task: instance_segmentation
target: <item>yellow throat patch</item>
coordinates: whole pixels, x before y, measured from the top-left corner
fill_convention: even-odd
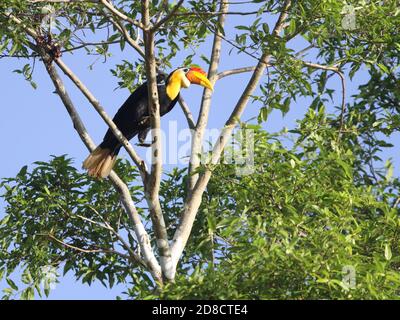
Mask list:
[[[177,70],[169,77],[168,82],[166,88],[166,92],[169,99],[174,100],[178,95],[180,91],[183,84],[183,77],[185,77],[185,76],[181,70]]]

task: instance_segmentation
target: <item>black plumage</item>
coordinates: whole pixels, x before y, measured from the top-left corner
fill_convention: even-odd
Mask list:
[[[147,133],[151,129],[148,105],[148,95],[147,82],[145,82],[132,93],[120,108],[114,116],[113,121],[125,137],[129,140],[139,134],[139,143],[143,143]],[[179,93],[176,98],[172,100],[167,96],[166,91],[167,76],[162,74],[157,76],[158,91],[160,107],[160,115],[162,116],[172,110],[179,98]],[[109,149],[115,156],[119,151],[122,146],[110,129],[108,129],[99,147]]]
[[[132,93],[120,108],[114,116],[113,121],[125,137],[129,140],[138,135],[139,141],[142,144],[151,127],[148,106],[148,93],[147,82],[145,82]],[[110,129],[108,129],[101,143],[86,159],[83,163],[83,168],[88,169],[88,174],[94,177],[104,177],[108,176],[116,160],[116,158],[122,146]],[[179,94],[173,99],[169,98],[166,91],[169,79],[166,75],[161,74],[157,76],[158,89],[160,108],[160,115],[162,116],[172,110],[179,98]]]

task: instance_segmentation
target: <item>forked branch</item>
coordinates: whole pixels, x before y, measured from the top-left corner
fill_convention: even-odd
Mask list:
[[[210,169],[206,167],[205,171],[199,176],[193,189],[189,191],[189,195],[186,200],[179,225],[174,235],[172,246],[172,252],[175,266],[179,261],[180,257],[186,245],[191,232],[194,221],[202,200],[202,196],[210,179],[211,175]],[[238,101],[232,113],[227,121],[223,130],[218,140],[213,149],[210,163],[217,163],[221,156],[223,150],[233,130],[245,109],[250,98],[257,86],[266,68],[270,61],[271,56],[268,52],[264,52],[253,73],[246,87]],[[286,0],[273,30],[272,34],[278,37],[280,33],[286,25],[285,21],[288,15],[288,11],[291,5],[291,0]]]

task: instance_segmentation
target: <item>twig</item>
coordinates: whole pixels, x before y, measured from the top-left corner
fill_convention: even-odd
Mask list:
[[[315,47],[315,46],[316,45],[312,44],[299,51],[294,55],[296,58],[302,56],[309,50]]]
[[[172,9],[165,17],[160,20],[151,28],[153,32],[154,32],[169,20],[173,17],[176,12],[181,6],[183,4],[183,0],[179,0],[175,6]]]
[[[141,57],[145,58],[145,54],[143,50],[140,46],[138,42],[133,39],[129,34],[128,30],[123,26],[123,24],[118,21],[113,21],[115,20],[111,19],[111,23],[122,33],[125,39],[132,48],[138,52]]]
[[[249,56],[258,61],[262,60],[261,59],[252,53],[251,53],[244,49],[233,41],[230,40],[220,33],[219,34],[218,33],[218,30],[214,29],[209,26],[208,22],[204,20],[201,16],[198,15],[198,16],[202,22],[206,25],[208,30],[215,34],[217,34],[218,34],[218,37],[219,37],[226,42],[237,49],[241,52],[242,52]]]
[[[95,253],[102,252],[102,250],[100,249],[85,249],[71,245],[71,244],[66,243],[50,234],[45,234],[45,236],[46,236],[60,244],[68,248],[70,248],[77,251],[85,253]],[[38,234],[41,235],[43,234]]]
[[[94,46],[105,45],[116,44],[120,42],[121,41],[117,40],[115,41],[110,41],[92,42],[84,43],[81,45],[74,47],[66,49],[64,49],[61,51],[62,53],[69,52],[77,50],[84,48],[88,46]]]
[[[245,67],[228,70],[218,73],[217,78],[217,80],[219,80],[227,76],[243,73],[247,72],[251,72],[255,70],[256,67],[254,66],[250,67]]]
[[[110,12],[118,17],[123,20],[128,22],[137,27],[141,29],[145,29],[144,28],[143,24],[139,21],[133,19],[129,17],[115,8],[112,4],[106,0],[100,0],[101,4],[103,4]]]
[[[115,254],[124,258],[125,259],[130,260],[137,264],[143,264],[143,263],[139,257],[133,257],[130,256],[116,250],[112,249],[104,248],[96,246],[92,249],[86,249],[75,246],[65,242],[61,240],[50,234],[38,234],[44,236],[45,236],[58,243],[67,248],[69,248],[79,252],[86,253],[108,253]],[[136,258],[140,259],[136,261]]]
[[[181,12],[173,14],[176,16],[195,16],[199,15],[206,16],[217,16],[225,14],[226,15],[239,15],[241,16],[254,15],[256,14],[267,13],[271,11],[265,10],[262,11],[251,11],[247,12],[239,11],[232,11],[224,13],[217,11],[219,12],[198,12],[200,11],[194,12]]]
[[[400,196],[399,196],[394,203],[392,207],[392,208],[396,208],[400,203]]]
[[[111,227],[111,226],[102,216],[96,209],[91,206],[89,206],[92,211],[103,221],[103,224],[86,217],[77,214],[75,215],[83,220],[99,226],[109,231],[114,235],[115,235],[122,245],[129,253],[129,254],[132,258],[143,266],[146,267],[146,265],[144,261],[140,258],[140,256],[135,253],[129,245],[114,228]]]
[[[12,55],[2,54],[1,53],[0,58],[21,58],[26,59],[35,58],[39,56],[40,55],[35,54],[23,55]]]
[[[337,73],[339,76],[341,80],[342,90],[342,98],[341,107],[340,122],[340,126],[338,138],[340,137],[341,133],[343,133],[344,125],[344,120],[346,109],[345,101],[346,89],[345,78],[343,73],[339,71]]]

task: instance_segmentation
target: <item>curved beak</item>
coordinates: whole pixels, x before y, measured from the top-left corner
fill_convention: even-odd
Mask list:
[[[186,76],[191,83],[200,85],[211,90],[213,90],[213,86],[209,80],[206,76],[206,72],[203,70],[199,68],[191,68],[187,74],[186,75]]]

